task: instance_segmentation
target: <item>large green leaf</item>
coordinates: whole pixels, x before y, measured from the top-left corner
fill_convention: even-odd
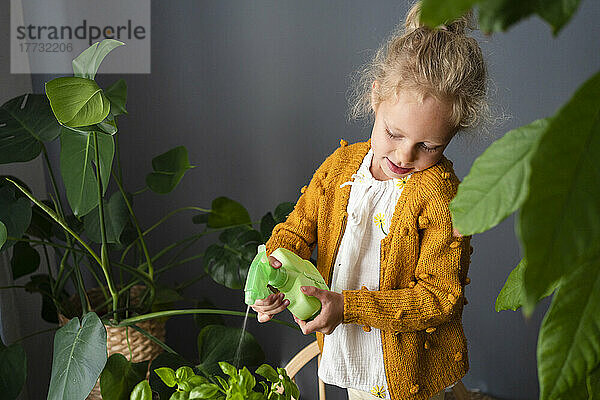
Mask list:
[[[52,141],[60,134],[60,126],[53,114],[46,96],[39,94],[26,94],[10,100],[0,107],[0,164],[16,162],[23,162],[31,160],[38,156],[42,148],[42,142]]]
[[[224,244],[215,244],[211,245],[207,248],[203,259],[205,271],[218,283],[232,289],[240,289],[245,281],[247,276],[249,267],[255,255],[259,244],[261,244],[262,236],[259,232],[245,225],[228,229],[221,233],[219,239]]]
[[[600,72],[579,88],[573,97],[552,119],[531,160],[530,192],[519,215],[517,232],[521,240],[528,266],[525,271],[524,282],[527,293],[525,312],[530,313],[540,295],[575,267],[600,257],[600,200],[600,169],[597,158],[600,153]]]
[[[94,79],[100,64],[109,52],[115,48],[124,44],[125,43],[112,39],[104,39],[99,43],[97,42],[93,44],[77,56],[72,62],[74,76],[89,79]]]
[[[119,80],[107,88],[106,88],[104,92],[106,96],[109,100],[111,104],[111,110],[110,112],[113,116],[117,116],[123,114],[129,114],[125,108],[127,99],[127,87],[126,83],[123,79],[119,79]]]
[[[533,0],[422,0],[422,21],[430,26],[436,26],[457,18],[475,5],[479,7],[479,26],[485,32],[491,32],[504,31],[514,24],[534,14],[538,15],[550,24],[555,36],[567,24],[579,6],[580,0],[547,0],[543,1]]]
[[[40,262],[40,256],[37,250],[31,246],[28,242],[18,242],[14,244],[11,260],[11,264],[13,279],[16,279],[34,272],[38,269]]]
[[[479,3],[479,24],[481,29],[487,33],[505,31],[512,25],[523,19],[528,17],[536,11],[536,0],[484,0]]]
[[[87,214],[98,205],[97,183],[94,171],[95,159],[95,150],[93,134],[83,135],[68,129],[63,129],[61,136],[61,146],[60,163],[61,173],[66,188],[67,198],[75,215],[81,217]],[[113,137],[109,135],[98,133],[98,138],[103,189],[105,191],[108,185],[115,147]]]
[[[525,200],[528,194],[528,190],[531,158],[537,146],[538,140],[548,127],[548,119],[543,119],[510,131],[490,146],[474,162],[469,173],[459,186],[456,197],[451,201],[450,206],[454,226],[464,235],[470,235],[483,232],[495,226],[519,208]]]
[[[528,17],[533,14],[537,14],[543,19],[551,25],[554,36],[567,24],[579,6],[580,0],[547,0],[543,1],[531,0],[484,0],[479,2],[479,20],[480,28],[485,32],[491,32],[504,31],[517,22]]]
[[[510,274],[496,300],[495,309],[498,312],[504,310],[511,310],[515,311],[519,308],[522,307],[525,301],[525,290],[523,284],[523,278],[527,263],[525,259],[522,259],[518,265]],[[547,292],[542,295],[538,300],[539,300],[552,294],[558,285],[549,288]]]
[[[147,186],[154,192],[163,194],[171,192],[174,189],[188,169],[195,168],[189,162],[187,150],[184,146],[178,146],[152,159],[153,172],[147,175],[146,180]]]
[[[219,228],[241,224],[251,224],[251,221],[249,213],[243,205],[233,200],[226,197],[219,197],[214,199],[211,206],[211,211],[208,217],[208,226],[212,228]]]
[[[434,27],[459,17],[481,0],[423,0],[421,3],[421,21],[430,26]]]
[[[116,353],[109,357],[103,370],[100,376],[100,384],[102,400],[128,400],[133,389],[140,381],[145,380],[146,372],[148,368],[149,361],[145,361],[137,363],[133,363],[129,361],[122,354]]]
[[[104,214],[105,230],[108,243],[119,243],[120,237],[129,218],[128,208],[124,199],[120,191],[112,194],[109,201],[104,201]],[[100,220],[98,207],[96,207],[84,217],[84,229],[88,237],[93,241],[100,244],[102,241],[100,226]]]
[[[32,208],[29,200],[18,192],[15,187],[6,180],[1,177],[0,184],[0,220],[3,224],[6,231],[6,236],[15,237],[22,237],[30,223],[32,212]],[[11,246],[16,242],[8,239],[2,247],[3,250]]]
[[[262,349],[254,337],[247,331],[243,331],[243,339],[241,329],[219,325],[210,325],[203,328],[198,335],[198,351],[200,364],[196,367],[206,374],[211,375],[222,374],[221,369],[218,364],[219,361],[223,361],[233,364],[240,341],[242,342],[239,363],[243,365],[251,367],[261,365],[264,361],[265,356]]]
[[[102,122],[107,116],[110,110],[110,102],[103,92],[94,80],[77,77],[62,77],[51,80],[45,84],[45,90],[53,112],[59,122],[63,125],[70,127],[82,127],[96,124]]]
[[[9,400],[15,400],[21,391],[26,379],[27,367],[27,361],[26,354],[23,348],[20,344],[14,344],[10,346],[6,347],[0,338],[0,391],[2,399]]]
[[[89,312],[83,316],[81,323],[76,316],[56,332],[54,340],[54,348],[51,380],[48,395],[48,400],[64,400],[85,399],[95,384],[107,361],[106,338],[106,329],[95,313]]]
[[[553,33],[556,36],[559,32],[569,21],[579,6],[581,0],[553,0],[551,1],[546,0],[538,2],[537,12],[543,19],[551,25]]]
[[[555,294],[550,307],[544,318],[540,329],[537,352],[538,364],[538,373],[540,384],[540,400],[561,398],[561,394],[567,391],[579,382],[585,382],[586,376],[592,372],[600,363],[600,261],[595,261],[579,268],[572,266],[573,270]]]

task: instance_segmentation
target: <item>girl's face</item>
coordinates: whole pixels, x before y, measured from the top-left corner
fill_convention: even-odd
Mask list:
[[[403,91],[398,94],[396,103],[389,100],[385,101],[374,107],[375,119],[371,139],[371,146],[374,154],[370,170],[374,178],[380,180],[385,180],[404,177],[413,172],[424,170],[436,164],[442,156],[443,152],[455,133],[449,122],[451,111],[450,106],[430,96],[425,97],[421,103],[415,92],[411,91]]]

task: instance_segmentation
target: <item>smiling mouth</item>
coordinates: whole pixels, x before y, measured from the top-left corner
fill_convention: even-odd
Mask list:
[[[403,168],[398,166],[392,162],[392,161],[387,158],[385,159],[388,161],[388,165],[391,171],[397,174],[405,174],[413,170],[413,167],[409,168]]]

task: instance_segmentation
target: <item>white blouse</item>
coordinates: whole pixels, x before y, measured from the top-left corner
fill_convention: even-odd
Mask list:
[[[396,205],[404,186],[410,177],[380,181],[374,178],[370,171],[373,153],[370,149],[358,170],[352,177],[354,181],[347,182],[339,186],[352,185],[347,209],[348,215],[348,222],[342,238],[334,266],[331,286],[331,290],[341,294],[343,290],[358,290],[365,286],[370,290],[379,290],[380,268],[380,241],[387,235]],[[352,388],[368,392],[380,398],[389,398],[384,365],[380,330],[372,327],[370,332],[365,332],[359,324],[341,324],[329,335],[325,335],[321,361],[317,375],[326,383],[345,388]]]

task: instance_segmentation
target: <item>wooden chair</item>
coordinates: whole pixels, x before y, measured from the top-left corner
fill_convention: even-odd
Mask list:
[[[296,354],[285,367],[285,369],[289,377],[295,382],[295,376],[300,370],[302,368],[316,356],[317,356],[318,365],[320,366],[321,356],[317,341],[315,340]],[[469,400],[471,396],[460,379],[452,389],[454,397],[458,400]],[[318,377],[319,395],[319,400],[325,400],[325,383]]]
[[[315,340],[295,355],[289,362],[285,367],[285,369],[289,377],[295,382],[295,376],[300,370],[302,368],[316,356],[317,356],[318,365],[320,365],[321,357],[320,351],[318,346],[318,342]],[[318,377],[319,395],[319,400],[325,400],[325,385],[323,381]]]

